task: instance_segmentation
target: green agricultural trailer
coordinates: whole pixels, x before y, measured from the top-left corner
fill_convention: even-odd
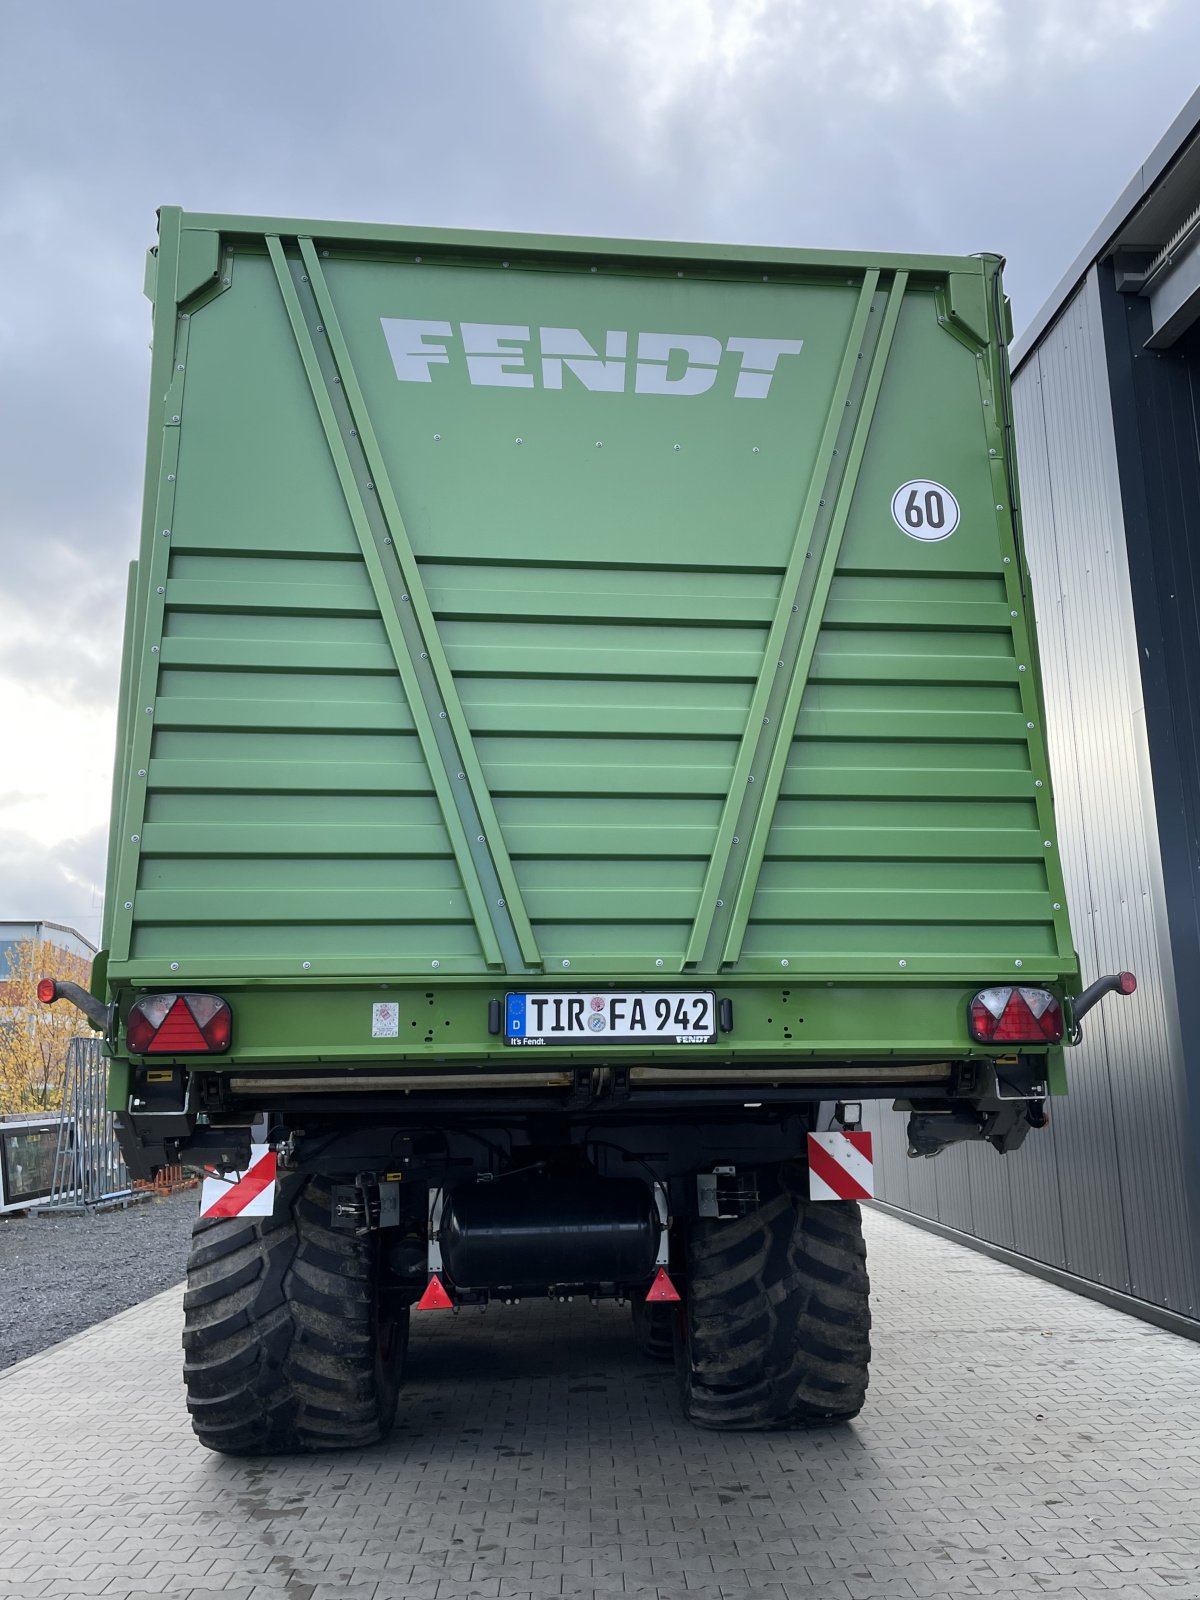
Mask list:
[[[106,1033],[121,1141],[135,1174],[186,1161],[210,1168],[189,1267],[184,1341],[188,1405],[203,1443],[232,1454],[361,1445],[387,1433],[397,1408],[411,1310],[550,1297],[628,1300],[643,1348],[676,1360],[686,1414],[715,1428],[799,1427],[853,1417],[864,1403],[869,1353],[868,1279],[857,1202],[872,1191],[862,1101],[886,1099],[907,1113],[913,1156],[971,1139],[1013,1152],[1064,1087],[1063,1047],[1102,992],[1134,986],[1126,973],[1079,988],[1053,809],[1032,605],[1020,534],[999,259],[888,256],[493,234],[191,214],[165,208],[148,265],[154,332],[144,530],[130,578],[104,941],[86,1008]]]

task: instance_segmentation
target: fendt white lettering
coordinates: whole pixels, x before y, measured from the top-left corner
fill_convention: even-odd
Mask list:
[[[539,327],[536,352],[530,326],[460,322],[456,339],[454,325],[446,321],[386,318],[380,319],[398,381],[432,383],[432,367],[463,363],[472,386],[538,388],[562,391],[565,372],[591,392],[689,397],[712,390],[726,357],[739,357],[734,399],[767,399],[781,357],[800,355],[804,340],[731,337],[724,342],[708,334],[607,331],[602,354],[577,328]],[[634,361],[629,360],[631,338],[637,351]]]

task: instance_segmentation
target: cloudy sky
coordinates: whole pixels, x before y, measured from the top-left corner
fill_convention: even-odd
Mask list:
[[[1200,12],[1193,0],[588,0],[208,0],[200,9],[147,0],[0,0],[0,878],[0,919],[46,917],[98,936],[125,567],[136,550],[150,330],[140,283],[157,207],[458,226],[903,251],[1003,252],[1019,330],[1029,320],[1196,85]]]

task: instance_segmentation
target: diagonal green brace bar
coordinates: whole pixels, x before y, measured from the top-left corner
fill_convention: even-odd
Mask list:
[[[301,237],[298,243],[337,370],[389,534],[396,561],[427,655],[437,695],[453,736],[459,762],[502,893],[500,898],[523,961],[530,966],[542,966],[542,959],[523,900],[482,767],[480,763],[401,512],[315,246],[310,238]]]
[[[380,545],[359,486],[283,246],[278,238],[269,236],[265,239],[283,300],[362,553],[388,639],[412,714],[487,964],[501,967],[504,958],[488,898],[472,853],[429,710],[424,698],[390,585]]]
[[[832,515],[817,567],[812,593],[804,614],[803,628],[782,707],[778,715],[765,770],[759,773],[753,804],[756,810],[743,858],[722,957],[724,963],[736,962],[740,955],[775,810],[795,734],[796,725],[843,540],[907,282],[907,273],[897,273],[889,292],[842,471]]]
[[[809,558],[822,515],[848,398],[871,322],[872,301],[878,288],[879,272],[867,271],[863,281],[805,501],[784,576],[726,800],[683,964],[698,965],[720,931],[715,926],[732,867],[733,851],[743,843],[738,824],[743,816],[746,796],[758,783],[757,766],[765,763],[761,751],[769,708],[787,659],[786,641],[793,636],[801,588],[813,565]]]

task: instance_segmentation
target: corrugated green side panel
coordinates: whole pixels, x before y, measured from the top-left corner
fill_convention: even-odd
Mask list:
[[[114,978],[559,973],[739,972],[862,978],[1066,974],[1073,970],[1042,739],[1030,610],[1006,477],[1003,355],[992,338],[995,262],[655,253],[636,259],[561,241],[433,241],[207,218],[162,213],[147,518],[128,643],[130,694],[118,780],[119,839],[109,888]],[[952,536],[931,543],[905,536],[890,513],[893,493],[914,478],[952,487],[962,518]]]

